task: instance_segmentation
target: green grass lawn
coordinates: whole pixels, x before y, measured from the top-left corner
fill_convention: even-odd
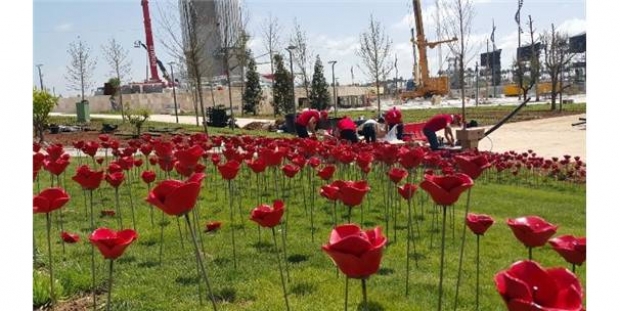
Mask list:
[[[211,285],[218,300],[218,310],[284,310],[285,306],[272,236],[268,229],[258,230],[257,225],[249,220],[250,211],[260,203],[272,204],[274,199],[283,198],[288,209],[287,260],[290,276],[287,286],[291,310],[344,310],[345,278],[321,249],[322,244],[327,243],[332,225],[332,203],[317,194],[313,211],[315,234],[312,242],[310,227],[310,194],[325,183],[316,178],[314,190],[298,175],[290,186],[288,180],[274,192],[273,173],[269,173],[268,186],[265,192],[262,178],[258,196],[256,177],[245,165],[235,181],[234,210],[236,247],[238,267],[233,269],[230,212],[226,184],[209,162],[196,210],[199,218],[200,245],[204,245],[204,260]],[[163,263],[159,265],[161,211],[154,209],[155,225],[150,220],[151,207],[144,199],[147,193],[146,185],[136,175],[131,177],[132,200],[136,214],[138,238],[115,263],[112,296],[112,310],[212,310],[207,295],[203,294],[203,307],[198,302],[198,285],[205,294],[204,282],[199,280],[194,250],[183,218],[165,217],[163,252]],[[506,310],[504,304],[494,286],[493,275],[517,261],[527,258],[528,251],[513,235],[506,223],[508,218],[530,215],[537,215],[560,227],[555,236],[567,234],[586,236],[586,203],[585,186],[549,180],[536,184],[504,174],[496,181],[494,170],[477,181],[471,192],[470,212],[492,215],[496,222],[480,240],[480,310]],[[434,310],[437,306],[440,248],[440,234],[434,227],[441,223],[441,217],[423,190],[419,189],[414,199],[421,233],[415,236],[418,264],[416,268],[413,251],[410,255],[410,294],[405,297],[406,218],[407,202],[396,196],[396,203],[400,202],[395,237],[392,222],[388,233],[389,245],[384,251],[380,271],[368,280],[368,296],[372,310]],[[75,174],[75,160],[60,179],[72,198],[62,210],[64,230],[80,234],[80,243],[65,245],[64,257],[59,233],[59,210],[53,213],[52,245],[54,275],[63,289],[62,301],[88,295],[91,280],[90,269],[89,221],[84,193],[70,177]],[[443,310],[453,310],[460,241],[466,198],[466,192],[448,214],[446,233]],[[364,202],[363,229],[384,225],[386,181],[381,178],[385,172],[378,164],[370,175],[371,191]],[[475,310],[475,237],[468,229],[458,310]],[[114,210],[114,190],[104,181],[99,190],[94,192],[95,226],[119,229],[116,218],[100,217],[100,210]],[[48,263],[45,223],[45,215],[34,214],[34,242],[38,252],[32,269],[45,272]],[[571,267],[547,244],[533,252],[534,259],[545,267]],[[95,249],[96,277],[101,294],[97,301],[104,305],[107,286],[108,264]],[[125,183],[121,188],[121,206],[124,228],[132,227],[129,188]],[[362,295],[360,281],[351,279],[349,283],[349,310],[361,310]],[[211,220],[223,221],[222,229],[214,233],[204,233],[202,229]],[[586,265],[576,268],[585,293]],[[48,172],[40,171],[40,189],[50,184]],[[346,223],[346,210],[339,205],[338,215],[339,223]],[[361,216],[360,208],[354,208],[352,221],[359,224]],[[277,228],[279,252],[282,256],[281,224]],[[354,177],[338,170],[334,178]],[[47,274],[34,278],[44,283]],[[36,181],[33,192],[38,193]],[[45,286],[34,286],[36,291]],[[413,182],[419,183],[419,175]]]

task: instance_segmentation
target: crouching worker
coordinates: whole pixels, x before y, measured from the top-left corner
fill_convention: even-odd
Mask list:
[[[452,126],[461,126],[461,115],[443,114],[438,114],[433,117],[426,122],[423,128],[423,132],[427,139],[429,143],[432,150],[439,150],[439,142],[436,133],[437,131],[444,130],[444,135],[447,140],[448,145],[454,146],[455,140],[452,131]]]
[[[327,111],[319,111],[315,109],[309,109],[300,113],[295,120],[295,124],[296,130],[298,137],[303,138],[309,138],[309,132],[316,136],[316,131],[318,124],[319,120],[325,120],[329,117]]]
[[[366,143],[376,142],[378,134],[382,132],[382,128],[385,126],[385,122],[384,118],[379,118],[379,120],[369,119],[360,125],[358,129],[364,137]]]
[[[354,121],[348,116],[344,116],[342,119],[337,122],[336,127],[334,131],[334,136],[340,139],[346,140],[352,143],[357,143],[358,141],[357,131],[357,127]]]

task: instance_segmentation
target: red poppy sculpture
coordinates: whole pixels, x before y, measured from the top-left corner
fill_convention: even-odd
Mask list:
[[[563,268],[551,268],[545,269],[539,264],[533,261],[520,261],[513,264],[506,270],[501,271],[495,275],[494,279],[497,291],[503,299],[509,311],[533,310],[548,311],[578,311],[585,310],[582,302],[583,298],[582,287],[577,277],[567,269]]]
[[[50,213],[61,208],[70,200],[70,195],[61,188],[48,188],[33,197],[33,213],[44,213],[46,216],[46,222],[48,249],[49,264],[50,284],[50,296],[53,301],[55,299],[53,269],[52,263],[51,236],[51,220]]]
[[[494,222],[493,218],[487,215],[481,214],[468,213],[466,216],[466,224],[469,229],[476,235],[476,280],[476,310],[480,309],[479,308],[479,289],[480,261],[479,257],[480,251],[480,236],[484,235],[487,230],[492,226]]]
[[[442,306],[443,284],[443,276],[445,244],[445,228],[447,207],[453,205],[464,191],[473,187],[474,183],[472,179],[467,175],[460,173],[445,176],[431,175],[424,174],[424,180],[420,183],[420,187],[426,191],[437,205],[441,205],[443,210],[442,233],[441,250],[439,287],[438,310],[441,310]],[[468,205],[465,209],[468,210]]]
[[[133,230],[129,229],[123,230],[117,232],[107,228],[98,228],[89,237],[90,242],[97,247],[105,259],[109,259],[109,280],[108,284],[107,309],[110,311],[113,274],[113,266],[114,260],[121,256],[130,244],[138,238],[137,233]]]
[[[334,228],[331,232],[328,244],[323,245],[322,248],[330,257],[337,266],[341,272],[347,276],[347,280],[345,286],[345,306],[347,303],[348,297],[348,278],[361,279],[364,300],[364,304],[367,309],[366,279],[377,272],[379,269],[382,257],[383,249],[387,242],[386,237],[382,234],[380,226],[369,230],[362,230],[357,224],[344,224]]]
[[[532,260],[532,249],[535,247],[540,247],[546,244],[549,239],[556,233],[558,226],[548,222],[543,218],[536,216],[526,216],[513,219],[508,219],[507,224],[511,229],[516,238],[528,248],[529,254],[529,259]]]
[[[480,154],[471,156],[465,155],[458,155],[454,157],[456,163],[461,172],[465,173],[473,179],[477,179],[486,169],[491,167],[492,165],[484,154]]]
[[[548,242],[558,254],[560,254],[568,263],[572,264],[572,272],[575,273],[575,265],[581,266],[586,259],[586,237],[576,237],[572,235],[564,235],[549,240]]]
[[[276,249],[276,255],[282,283],[283,293],[285,299],[286,309],[290,311],[286,287],[286,283],[284,277],[281,261],[277,246],[277,242],[275,228],[280,222],[285,210],[285,203],[281,200],[274,200],[273,207],[263,204],[255,208],[251,212],[250,219],[258,224],[259,226],[272,229],[273,242]]]
[[[184,216],[188,227],[191,234],[195,252],[196,260],[204,278],[213,308],[217,311],[217,308],[204,265],[198,247],[194,230],[189,217],[189,212],[193,209],[196,204],[200,190],[202,181],[205,175],[202,173],[196,173],[185,181],[173,180],[165,180],[159,183],[149,194],[146,201],[158,208],[164,213],[171,216]],[[160,240],[160,263],[161,261],[161,248],[164,240]],[[162,225],[160,235],[163,239],[163,227]]]
[[[71,233],[64,231],[62,232],[61,233],[61,239],[62,239],[64,243],[71,244],[73,244],[79,242],[80,238],[78,234],[74,233]]]
[[[414,254],[414,258],[416,266],[418,268],[417,254],[415,240],[413,237],[412,220],[412,199],[418,188],[418,185],[407,183],[402,186],[398,187],[397,190],[400,195],[403,199],[407,200],[408,205],[407,224],[407,240],[406,263],[406,280],[405,293],[408,297],[409,287],[409,258],[411,241],[413,241]],[[417,230],[419,235],[419,225],[416,219]]]

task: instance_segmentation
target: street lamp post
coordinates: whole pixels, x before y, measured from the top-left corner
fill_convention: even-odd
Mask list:
[[[173,65],[176,63],[172,62],[167,63],[170,65],[171,71],[171,76],[173,92],[174,105],[176,122],[177,124],[179,123],[178,114],[177,103],[175,83],[173,67]]]
[[[41,70],[41,66],[43,66],[43,64],[37,64],[36,66],[38,69],[38,71],[40,83],[41,92],[42,91],[44,90],[43,86],[43,82]]]
[[[335,80],[335,76],[334,67],[337,62],[337,61],[333,60],[335,61],[330,61],[327,63],[331,64],[332,68],[332,85],[333,89],[332,90],[334,101],[335,116],[337,117],[338,113],[337,106],[337,98]]]
[[[291,45],[286,48],[286,49],[289,53],[290,65],[291,78],[292,88],[291,93],[292,91],[292,106],[291,104],[292,111],[288,111],[288,113],[294,113],[295,109],[295,91],[293,65],[293,58],[292,51],[298,47]]]

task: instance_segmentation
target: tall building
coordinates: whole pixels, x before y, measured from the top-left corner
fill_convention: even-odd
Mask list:
[[[239,62],[235,56],[235,51],[234,47],[238,45],[241,39],[242,27],[241,5],[240,0],[179,0],[180,13],[184,44],[191,49],[191,42],[195,42],[199,54],[201,70],[206,78],[216,77],[216,80],[225,80],[226,70],[225,54],[227,50],[229,55],[229,62],[231,81],[241,80],[242,67],[238,66]]]

